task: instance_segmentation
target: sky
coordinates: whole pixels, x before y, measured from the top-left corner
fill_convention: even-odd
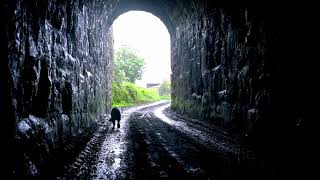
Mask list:
[[[145,59],[145,68],[142,80],[136,82],[136,84],[143,86],[146,83],[160,83],[164,80],[170,80],[171,69],[170,60],[170,36],[166,27],[161,20],[157,17],[150,13],[145,12],[141,11],[130,11],[119,16],[113,23],[114,47],[115,50],[120,48],[122,46],[129,46],[137,50],[138,54]]]

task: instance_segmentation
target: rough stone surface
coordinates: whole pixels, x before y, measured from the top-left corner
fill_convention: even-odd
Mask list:
[[[240,131],[249,131],[255,126],[255,122],[266,113],[270,111],[271,101],[271,59],[268,59],[267,46],[269,35],[264,23],[258,16],[247,9],[228,10],[230,9],[211,9],[203,12],[200,16],[190,16],[185,23],[177,27],[176,38],[172,45],[172,79],[173,83],[172,98],[172,108],[179,112],[187,114],[202,119],[231,130]]]
[[[98,116],[110,110],[111,106],[111,63],[113,51],[113,41],[112,30],[106,22],[107,11],[108,7],[102,12],[96,1],[88,2],[72,0],[64,1],[34,1],[22,0],[7,4],[12,14],[7,26],[7,33],[9,37],[7,58],[9,70],[8,79],[10,86],[10,109],[14,116],[9,120],[18,125],[15,133],[17,151],[23,150],[23,158],[17,157],[15,167],[27,165],[26,174],[35,175],[41,173],[44,164],[52,159],[51,154],[69,139],[80,134],[93,123]]]
[[[113,45],[111,24],[121,14],[130,10],[142,10],[150,12],[159,17],[167,27],[170,33],[172,50],[172,108],[176,111],[214,124],[231,133],[251,142],[272,167],[276,163],[279,167],[292,157],[304,152],[308,104],[310,86],[306,80],[313,76],[309,61],[310,44],[306,39],[312,39],[309,24],[314,24],[312,12],[301,8],[288,8],[274,7],[266,10],[250,8],[214,8],[221,5],[219,0],[215,2],[204,0],[87,0],[4,0],[1,5],[3,21],[1,27],[1,101],[3,105],[2,111],[7,115],[3,120],[3,127],[6,127],[5,138],[9,143],[8,148],[11,154],[9,167],[12,172],[33,175],[41,174],[42,169],[51,158],[52,152],[73,136],[77,136],[86,128],[92,125],[95,118],[110,109],[111,93],[111,64]],[[291,172],[298,172],[298,166],[291,165]],[[279,164],[277,158],[283,159]],[[302,158],[296,162],[304,162]]]

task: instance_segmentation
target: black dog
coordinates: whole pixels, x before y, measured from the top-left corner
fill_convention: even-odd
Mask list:
[[[109,121],[111,121],[113,124],[113,130],[115,127],[115,122],[117,119],[117,127],[120,128],[121,112],[119,108],[115,107],[113,109],[112,107],[111,113],[111,117]]]

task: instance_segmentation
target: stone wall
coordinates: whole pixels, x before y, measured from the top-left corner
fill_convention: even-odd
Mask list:
[[[267,28],[267,23],[258,13],[246,8],[230,9],[225,9],[211,8],[203,11],[196,15],[190,15],[185,22],[180,24],[177,28],[175,41],[172,42],[172,108],[177,111],[210,122],[227,130],[238,133],[248,133],[255,128],[257,122],[265,119],[271,109],[272,67],[273,59],[270,58],[268,46],[275,38]]]
[[[287,8],[278,7],[250,8],[214,8],[209,5],[203,6],[196,0],[193,5],[199,8],[187,8],[184,20],[177,23],[175,35],[171,42],[172,62],[172,108],[176,111],[212,123],[216,127],[252,146],[263,167],[271,177],[273,176],[286,178],[286,174],[295,178],[303,178],[311,169],[307,162],[308,156],[313,156],[307,148],[312,132],[308,130],[308,124],[312,121],[307,114],[311,112],[312,107],[310,102],[316,94],[311,86],[315,73],[314,59],[311,55],[314,48],[312,44],[314,32],[313,22],[315,17],[314,10],[299,7]]]
[[[58,0],[42,1],[21,0],[13,2],[8,2],[7,6],[10,14],[7,26],[7,35],[9,39],[7,55],[9,72],[7,76],[9,85],[10,98],[8,103],[11,114],[10,124],[13,129],[15,148],[17,161],[14,167],[27,165],[26,174],[40,174],[42,166],[51,159],[52,152],[60,147],[69,139],[82,133],[85,129],[90,127],[100,115],[110,110],[111,106],[111,64],[113,52],[113,41],[112,30],[107,23],[107,6],[100,6],[97,1],[84,1],[70,0],[66,1]],[[23,154],[23,160],[19,155]]]

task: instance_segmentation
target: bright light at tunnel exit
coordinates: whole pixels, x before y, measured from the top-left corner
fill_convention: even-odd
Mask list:
[[[166,80],[170,80],[171,69],[170,60],[170,36],[168,30],[162,21],[157,17],[150,13],[142,11],[130,11],[119,16],[113,23],[114,47],[115,51],[123,46],[128,46],[136,50],[140,56],[142,56],[145,60],[145,68],[142,80],[137,81],[136,84],[144,87],[146,83],[160,83]]]

